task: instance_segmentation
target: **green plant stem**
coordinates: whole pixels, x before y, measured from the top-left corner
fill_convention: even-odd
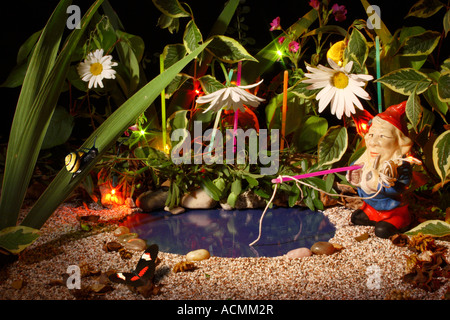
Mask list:
[[[161,108],[162,128],[162,132],[163,150],[165,150],[166,144],[167,127],[166,122],[166,114],[165,95],[165,88],[163,88],[161,92]],[[164,59],[162,53],[160,56],[160,73],[162,74],[164,71]]]

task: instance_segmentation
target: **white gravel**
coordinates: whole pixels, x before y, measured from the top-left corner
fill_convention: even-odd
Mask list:
[[[198,269],[188,272],[172,273],[173,265],[185,259],[182,255],[160,252],[158,257],[161,261],[156,268],[155,281],[160,288],[160,292],[147,298],[130,290],[126,285],[112,284],[113,290],[103,295],[91,295],[89,299],[126,300],[150,299],[155,300],[302,300],[376,300],[393,299],[393,293],[404,298],[442,300],[450,285],[449,279],[442,279],[444,285],[437,291],[431,293],[402,282],[402,277],[406,272],[406,257],[412,253],[406,247],[397,247],[389,240],[376,238],[372,227],[355,226],[350,223],[351,210],[341,207],[333,207],[323,212],[336,227],[336,234],[329,242],[343,246],[342,250],[329,256],[315,255],[300,259],[289,259],[284,256],[272,258],[228,258],[214,257],[195,263]],[[52,216],[41,229],[42,234],[34,244],[21,253],[19,260],[0,270],[0,300],[60,300],[75,299],[74,291],[67,288],[62,280],[69,266],[74,265],[88,267],[92,270],[106,272],[111,269],[122,271],[133,270],[142,252],[135,252],[130,260],[122,260],[118,252],[105,252],[103,248],[105,243],[116,239],[113,233],[114,225],[98,233],[81,232],[76,216],[99,214],[106,220],[124,217],[133,211],[124,207],[111,210],[90,210],[63,204]],[[99,281],[97,276],[81,277],[83,288]],[[367,240],[359,242],[354,238],[366,232],[370,235]],[[438,244],[450,247],[448,242],[436,240]],[[445,257],[450,261],[448,250]]]

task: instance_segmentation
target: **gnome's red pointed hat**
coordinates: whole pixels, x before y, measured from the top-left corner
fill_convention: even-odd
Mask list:
[[[408,136],[408,131],[405,119],[404,120],[405,115],[406,101],[396,105],[393,105],[388,108],[383,112],[376,116],[390,123],[396,127],[398,129],[406,136]]]

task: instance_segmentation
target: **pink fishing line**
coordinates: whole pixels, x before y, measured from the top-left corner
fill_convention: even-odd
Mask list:
[[[280,183],[285,181],[289,181],[297,179],[297,180],[326,174],[345,171],[356,170],[362,168],[362,165],[354,165],[352,166],[337,168],[326,170],[298,175],[290,177],[286,177],[274,179],[272,179],[272,183]]]

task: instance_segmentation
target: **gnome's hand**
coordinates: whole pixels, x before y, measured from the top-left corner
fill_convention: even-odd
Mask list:
[[[346,177],[347,181],[353,185],[356,186],[360,186],[361,181],[362,169],[363,168],[360,168],[356,170],[351,170],[347,172]]]

